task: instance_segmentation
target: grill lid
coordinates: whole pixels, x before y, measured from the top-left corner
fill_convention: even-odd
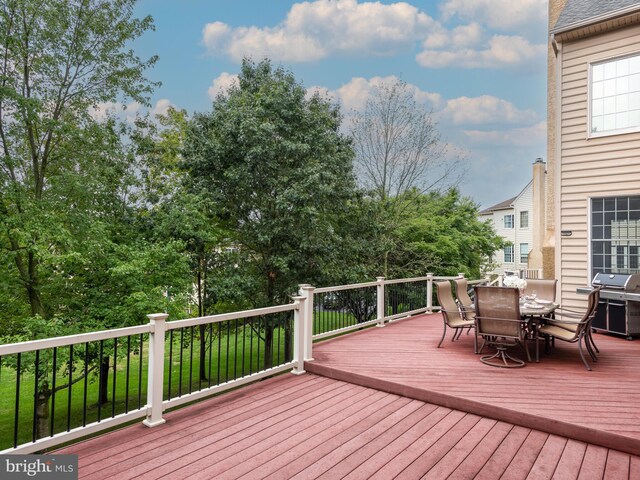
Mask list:
[[[600,272],[595,275],[592,282],[592,286],[597,286],[601,285],[606,288],[628,291],[633,291],[640,290],[640,274],[620,274],[604,273]]]

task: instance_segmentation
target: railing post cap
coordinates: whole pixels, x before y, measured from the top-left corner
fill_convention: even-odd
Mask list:
[[[433,273],[427,273],[426,276],[429,277],[433,277]]]
[[[316,288],[310,284],[300,284],[299,287],[300,288],[303,290],[313,290]]]
[[[291,297],[294,302],[298,302],[306,300],[307,297],[306,296],[296,295]]]
[[[146,316],[150,319],[149,320],[158,322],[159,321],[164,321],[170,316],[166,313],[157,313],[155,314],[149,314]]]
[[[377,278],[376,276],[376,280],[380,282],[380,281],[384,281],[386,277],[382,276],[378,276]]]
[[[458,276],[462,278],[466,277],[465,276],[465,274],[463,271],[462,273],[458,273]]]

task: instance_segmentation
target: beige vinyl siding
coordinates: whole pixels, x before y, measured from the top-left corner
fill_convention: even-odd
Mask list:
[[[576,288],[590,284],[588,214],[590,198],[634,194],[640,194],[640,133],[619,134],[588,138],[588,91],[589,64],[631,54],[640,54],[640,26],[632,26],[623,29],[564,43],[562,47],[560,119],[560,155],[561,159],[559,200],[560,206],[559,230],[570,230],[573,234],[569,237],[558,236],[561,286],[560,301],[568,307],[584,307],[586,297],[576,293]]]

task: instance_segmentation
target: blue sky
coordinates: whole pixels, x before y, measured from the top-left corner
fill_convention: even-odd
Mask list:
[[[141,57],[157,55],[161,58],[148,77],[162,83],[152,98],[153,109],[160,112],[171,104],[190,113],[209,110],[214,93],[230,85],[244,55],[258,60],[265,56],[292,71],[306,87],[325,90],[342,105],[344,113],[362,108],[374,84],[397,77],[409,84],[417,100],[432,110],[443,138],[456,150],[463,151],[466,158],[467,177],[459,189],[484,207],[516,195],[530,180],[533,160],[546,156],[546,60],[547,0],[481,0],[397,1],[315,0],[300,2],[283,0],[140,0],[136,8],[137,16],[152,15],[156,28],[135,42],[134,48]]]

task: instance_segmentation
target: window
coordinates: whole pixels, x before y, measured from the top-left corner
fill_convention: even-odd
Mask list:
[[[528,258],[529,248],[528,243],[521,243],[520,246],[520,263],[527,264],[528,262]]]
[[[640,130],[640,55],[626,57],[590,65],[590,88],[589,92],[590,110],[589,128],[590,136],[604,135],[614,133],[622,133]]]
[[[504,263],[513,263],[514,261],[514,253],[513,249],[514,249],[513,245],[509,245],[504,247]]]
[[[592,198],[591,203],[591,260],[592,278],[597,273],[619,273],[623,274],[640,273],[639,264],[640,230],[640,195],[602,198]]]
[[[512,214],[508,215],[504,215],[504,228],[514,228],[514,215]]]
[[[520,228],[528,228],[528,211],[521,211],[520,214]]]

